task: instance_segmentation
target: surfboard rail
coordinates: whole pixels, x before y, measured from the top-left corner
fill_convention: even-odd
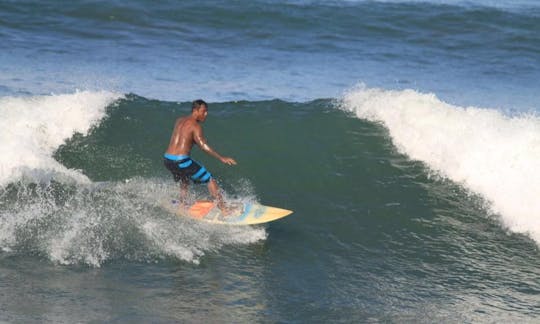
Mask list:
[[[185,217],[216,224],[237,225],[253,225],[266,223],[280,219],[293,213],[293,211],[281,208],[263,205],[256,203],[250,203],[240,202],[231,204],[233,209],[230,213],[226,215],[218,208],[214,202],[206,200],[201,200],[197,201],[188,208],[181,208],[177,200],[172,200],[164,204],[165,209],[180,217]]]

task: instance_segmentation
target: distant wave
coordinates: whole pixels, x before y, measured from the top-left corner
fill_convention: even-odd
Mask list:
[[[341,103],[343,109],[352,112],[360,118],[383,123],[388,129],[394,143],[398,149],[412,158],[423,161],[431,168],[447,178],[460,183],[470,190],[483,196],[490,202],[493,212],[500,214],[505,225],[514,232],[529,234],[540,245],[540,172],[537,165],[540,160],[540,119],[536,116],[523,116],[509,117],[496,110],[473,107],[460,107],[451,105],[441,101],[433,94],[424,94],[412,90],[398,91],[391,91],[360,86],[345,94]]]
[[[526,8],[539,7],[538,1],[534,0],[499,0],[501,1],[493,0],[426,0],[376,0],[376,2],[389,3],[424,3],[446,5],[453,5],[470,7],[473,6],[480,6],[497,8],[502,9],[513,9]],[[362,0],[356,1],[352,0],[346,2],[364,2],[367,0]]]
[[[29,94],[63,93],[77,89],[105,89],[168,101],[186,101],[201,97],[213,102],[239,100],[268,100],[277,98],[289,101],[308,101],[320,98],[335,98],[345,89],[360,81],[387,88],[413,87],[442,94],[443,89],[447,98],[467,97],[484,106],[511,99],[513,107],[528,109],[536,94],[535,81],[540,78],[539,63],[540,41],[538,37],[540,8],[521,9],[534,1],[494,1],[428,0],[422,1],[270,0],[211,2],[190,1],[168,2],[142,2],[103,2],[99,6],[85,2],[61,2],[35,3],[33,10],[28,10],[28,3],[13,1],[0,3],[0,41],[10,51],[0,51],[0,94]],[[200,19],[201,15],[212,19]]]

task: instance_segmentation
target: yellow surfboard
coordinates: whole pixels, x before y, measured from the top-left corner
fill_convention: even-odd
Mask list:
[[[284,217],[290,215],[292,211],[284,209],[262,205],[254,203],[235,203],[231,205],[232,209],[228,215],[224,215],[214,202],[201,200],[196,202],[187,209],[180,209],[178,201],[172,200],[164,205],[164,208],[178,216],[187,217],[194,219],[217,224],[238,225],[249,225],[267,223]]]

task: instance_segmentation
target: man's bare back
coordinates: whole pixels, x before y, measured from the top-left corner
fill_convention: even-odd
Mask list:
[[[187,117],[178,118],[175,124],[168,148],[166,152],[170,154],[177,155],[190,155],[193,146],[194,140],[194,129],[197,127],[201,128],[194,119],[190,118],[190,116],[185,116]]]

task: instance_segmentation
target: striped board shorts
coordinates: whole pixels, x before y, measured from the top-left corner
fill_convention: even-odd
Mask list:
[[[203,166],[199,163],[192,159],[186,155],[180,155],[164,154],[164,164],[167,169],[172,173],[175,182],[182,180],[182,182],[187,182],[190,180],[196,183],[208,183],[212,177],[211,173]]]

